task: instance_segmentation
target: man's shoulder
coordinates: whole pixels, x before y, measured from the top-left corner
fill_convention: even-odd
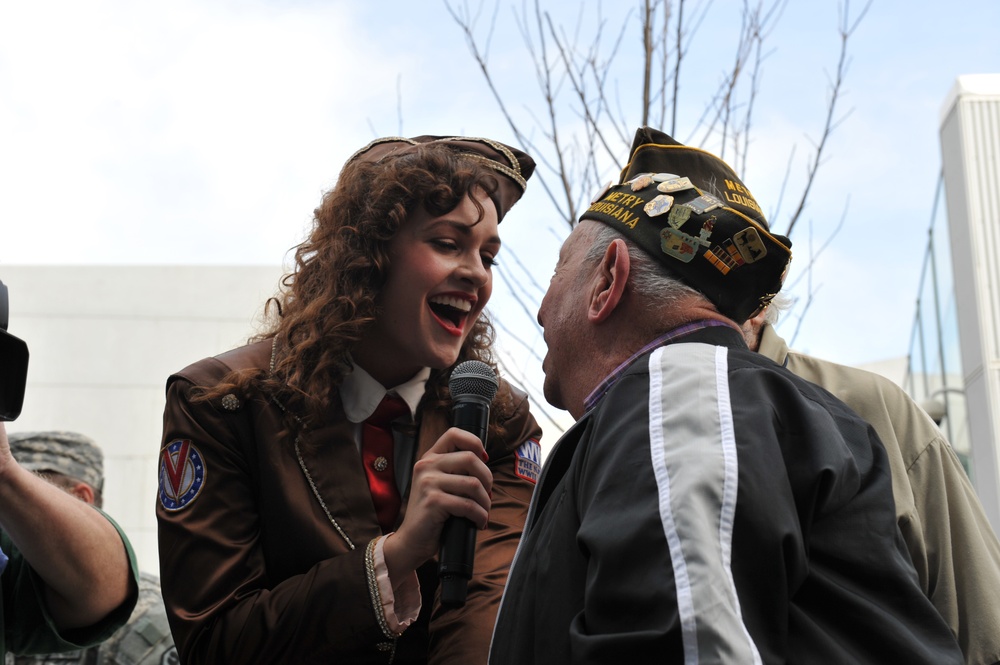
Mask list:
[[[870,371],[838,363],[788,349],[787,345],[768,325],[762,329],[761,342],[758,354],[779,362],[793,375],[828,392],[870,421],[875,413],[894,412],[904,413],[913,412],[922,425],[933,425],[928,417],[913,401],[902,388],[886,377]]]
[[[787,368],[795,374],[820,385],[827,385],[835,383],[843,383],[847,385],[862,386],[865,390],[889,393],[903,393],[902,389],[887,378],[873,372],[859,368],[841,364],[795,351],[790,351],[788,355]]]
[[[804,394],[818,401],[825,401],[829,396],[816,393],[816,386],[800,378],[769,359],[742,346],[719,345],[697,341],[680,341],[657,348],[635,362],[612,387],[602,405],[604,410],[616,411],[622,408],[622,403],[633,401],[639,392],[648,393],[651,388],[666,396],[673,395],[673,399],[688,399],[695,393],[709,386],[717,386],[720,379],[726,377],[727,386],[742,393],[753,390],[761,395],[784,384],[786,390]],[[711,404],[692,397],[690,409],[712,408]]]
[[[797,375],[824,388],[838,397],[863,416],[870,421],[872,412],[887,412],[891,414],[912,413],[921,424],[931,426],[932,422],[929,417],[901,387],[886,377],[870,371],[845,365],[795,352],[790,352],[788,358],[788,369]]]
[[[827,360],[789,349],[785,343],[769,325],[762,328],[760,347],[758,353],[785,366],[791,373],[821,387],[847,401],[844,396],[856,393],[867,395],[883,395],[894,401],[909,402],[909,398],[900,387],[887,378],[876,373]]]

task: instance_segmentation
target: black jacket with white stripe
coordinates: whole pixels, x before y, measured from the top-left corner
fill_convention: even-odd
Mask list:
[[[946,625],[923,594],[896,524],[887,457],[874,431],[838,399],[748,349],[735,329],[714,327],[688,334],[639,358],[555,446],[541,476],[497,620],[490,660],[495,665],[657,662],[668,663],[962,663],[961,653]]]

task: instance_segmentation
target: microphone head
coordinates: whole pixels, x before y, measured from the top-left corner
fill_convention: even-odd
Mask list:
[[[499,382],[495,372],[490,366],[480,360],[469,360],[461,363],[454,368],[449,379],[449,388],[453,400],[465,397],[479,397],[491,403],[498,389]]]

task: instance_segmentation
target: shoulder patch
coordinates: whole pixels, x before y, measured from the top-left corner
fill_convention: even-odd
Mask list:
[[[175,440],[162,449],[160,455],[159,484],[159,499],[162,506],[169,511],[180,510],[191,504],[203,488],[206,475],[206,470],[203,458],[198,450],[190,440]]]
[[[537,483],[541,468],[541,450],[539,441],[533,439],[529,439],[515,450],[515,474],[520,477],[534,484]]]

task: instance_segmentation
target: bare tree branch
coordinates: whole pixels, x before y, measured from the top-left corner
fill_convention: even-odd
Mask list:
[[[684,32],[683,12],[684,6],[684,0],[678,0],[678,9],[677,32],[675,41],[676,51],[674,63],[673,84],[673,89],[671,101],[672,112],[671,127],[671,135],[675,135],[676,129],[677,111],[679,96],[680,70],[684,55],[684,44],[683,40]]]
[[[549,21],[550,33],[558,49],[566,70],[568,78],[577,96],[584,119],[588,126],[588,143],[592,152],[597,143],[602,147],[608,157],[617,163],[618,153],[609,145],[600,125],[600,117],[605,107],[605,100],[602,95],[593,104],[587,98],[584,81],[587,66],[599,82],[603,82],[607,75],[607,71],[601,72],[594,56],[589,56],[582,68],[578,71],[570,56],[569,49],[565,46]],[[617,47],[620,43],[621,35],[615,46],[613,52],[617,51]],[[622,133],[618,133],[623,142],[627,140]],[[576,215],[572,215],[571,219],[575,221]],[[593,105],[597,110],[592,110]],[[604,87],[599,85],[599,89]]]
[[[815,177],[823,158],[826,145],[831,134],[846,117],[835,120],[836,108],[850,61],[848,54],[848,41],[871,6],[872,0],[868,0],[856,20],[851,23],[849,17],[849,0],[845,0],[841,16],[840,39],[841,43],[837,67],[829,93],[825,125],[815,151],[812,162],[807,166],[807,179],[797,206],[790,218],[785,234],[790,236],[804,209],[815,180]]]
[[[662,18],[662,24],[656,47],[660,53],[659,80],[659,112],[656,126],[664,127],[667,109],[667,96],[665,92],[668,88],[670,81],[670,71],[669,67],[670,49],[668,39],[671,15],[671,8],[669,4],[664,4],[662,0],[655,6],[663,5]]]
[[[810,230],[809,249],[809,259],[804,270],[800,272],[798,276],[788,284],[788,290],[794,290],[803,278],[811,279],[813,269],[819,258],[822,254],[832,243],[841,230],[848,216],[850,197],[848,196],[845,202],[844,208],[836,225],[830,232],[817,250],[812,250],[813,230],[813,225],[811,220],[809,226]]]
[[[793,145],[790,152],[789,157],[786,163],[786,167],[777,198],[774,203],[774,208],[766,218],[773,220],[777,219],[780,212],[781,206],[784,200],[785,191],[789,181],[792,168],[794,161],[797,146]]]
[[[516,140],[538,161],[535,178],[563,224],[545,228],[561,241],[567,228],[572,228],[596,188],[620,168],[636,124],[669,124],[671,136],[680,131],[686,144],[709,148],[743,173],[752,162],[755,113],[759,113],[765,71],[775,31],[789,0],[746,0],[726,6],[724,13],[740,21],[717,81],[700,101],[686,81],[705,79],[706,66],[700,56],[696,76],[686,76],[700,29],[708,22],[713,0],[634,0],[627,9],[615,4],[615,22],[605,21],[600,3],[581,3],[566,28],[546,0],[523,0],[513,13],[528,62],[522,69],[534,73],[534,97],[523,87],[500,91],[489,63],[490,44],[497,27],[497,1],[487,30],[479,36],[475,26],[483,10],[444,0],[452,19],[458,24],[490,92]],[[830,77],[822,128],[807,157],[805,184],[791,197],[795,202],[785,233],[790,235],[814,192],[820,167],[828,158],[832,134],[850,114],[839,112],[849,65],[849,42],[871,5],[869,0],[855,17],[844,0],[838,14],[839,52],[835,73]],[[526,317],[536,326],[534,311],[543,289],[514,253],[508,252],[514,263],[499,273]],[[818,250],[812,253],[812,224],[810,220],[809,260],[805,267],[806,295],[799,304],[799,326],[819,290],[813,283],[815,262],[842,229],[847,208]],[[771,220],[778,219],[790,185],[797,149],[793,145]],[[694,123],[682,119],[687,108],[696,108]],[[637,62],[635,47],[642,48],[643,63]],[[820,228],[829,228],[830,220],[819,220]],[[530,352],[530,346],[515,337]]]
[[[504,103],[504,99],[496,87],[489,70],[485,51],[480,51],[473,33],[474,22],[471,18],[466,3],[464,14],[459,14],[446,0],[445,4],[450,14],[463,31],[468,45],[501,112],[519,143],[524,147],[530,149],[533,154],[541,156],[548,153],[539,149],[521,129]],[[549,186],[543,173],[538,173],[536,178],[557,210],[564,210],[560,206],[559,201]],[[495,14],[494,21],[491,25],[495,26]]]
[[[513,260],[523,273],[528,282],[537,290],[539,297],[545,294],[546,288],[540,285],[534,278],[532,271],[530,270],[522,263],[517,254],[513,249],[509,249],[504,252],[504,264],[506,264],[508,258]]]
[[[557,437],[562,434],[565,430],[548,409],[547,405],[539,401],[529,391],[529,399],[531,403],[531,409],[533,413],[540,413],[558,430]],[[524,374],[514,369],[502,359],[498,359],[498,363],[504,375],[514,378],[516,383],[523,385]]]
[[[548,59],[546,40],[541,39],[542,57],[539,72],[541,79],[540,84],[543,90],[548,114],[549,126],[547,135],[553,147],[558,165],[557,173],[559,178],[570,219],[576,219],[576,199],[573,194],[570,174],[565,154],[560,141],[559,125],[557,117],[555,96],[552,83],[551,68]],[[539,7],[538,0],[535,0],[535,16],[537,24],[538,33],[543,35],[543,15]],[[546,13],[545,20],[549,20]]]
[[[653,9],[650,0],[644,0],[644,8],[642,20],[642,39],[644,67],[643,74],[643,85],[641,115],[641,126],[649,125],[650,92],[652,73],[652,64],[654,60],[653,31]]]
[[[528,307],[524,300],[516,289],[511,288],[511,293],[515,300],[522,310],[531,321],[536,319],[535,313],[532,308]],[[505,273],[503,270],[495,271],[508,286],[512,286]],[[537,303],[535,303],[535,310],[537,310]]]
[[[793,290],[804,275],[807,280],[806,300],[797,313],[797,324],[789,342],[790,346],[794,345],[796,339],[800,331],[802,323],[822,284],[813,288],[814,267],[822,253],[826,250],[841,230],[847,218],[850,201],[848,197],[838,223],[817,251],[812,250],[813,225],[811,220],[809,226],[810,231],[809,254],[809,260],[805,270],[793,281],[788,290]]]

